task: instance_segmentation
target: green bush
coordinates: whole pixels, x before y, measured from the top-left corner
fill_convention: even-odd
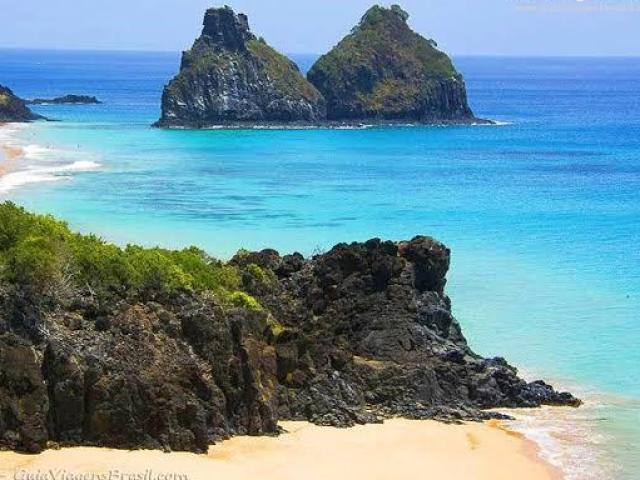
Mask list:
[[[88,236],[76,235],[70,246],[74,260],[76,282],[80,287],[87,286],[95,293],[102,294],[114,293],[125,293],[133,288],[135,272],[132,266],[120,248],[106,243],[93,235]]]
[[[7,251],[4,256],[4,265],[7,279],[12,282],[30,286],[43,291],[57,287],[63,279],[63,255],[59,245],[53,240],[42,237],[27,237],[18,242]]]
[[[273,271],[269,269],[265,269],[254,263],[250,263],[252,264],[247,265],[246,270],[254,279],[262,285],[266,286],[271,285],[276,281],[276,277]]]
[[[262,311],[262,307],[257,300],[253,297],[244,292],[238,291],[231,294],[230,299],[232,304],[237,307],[242,308],[253,311]]]
[[[147,248],[131,245],[123,249],[108,243],[93,235],[73,234],[66,224],[48,216],[31,214],[8,201],[0,206],[0,280],[44,294],[60,291],[60,287],[71,289],[86,289],[101,299],[139,297],[143,299],[164,297],[182,292],[212,292],[223,303],[255,310],[262,308],[254,298],[240,291],[241,279],[238,269],[212,258],[201,250],[194,247],[178,251],[156,248]]]

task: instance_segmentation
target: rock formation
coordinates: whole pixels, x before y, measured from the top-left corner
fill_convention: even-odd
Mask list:
[[[0,122],[26,122],[44,118],[42,116],[35,114],[27,107],[25,101],[16,96],[9,88],[0,85]]]
[[[2,291],[4,305],[0,327],[0,446],[35,453],[53,444],[182,450],[204,452],[211,443],[234,434],[268,434],[277,432],[277,406],[274,388],[276,365],[275,351],[263,339],[261,317],[246,311],[223,311],[214,301],[185,297],[177,298],[169,305],[154,303],[111,304],[108,312],[102,312],[87,299],[79,299],[78,309],[43,314],[23,297],[9,298],[10,292]]]
[[[332,121],[375,121],[390,122],[397,121],[431,123],[471,123],[477,121],[468,105],[464,80],[456,70],[448,56],[438,49],[435,42],[424,38],[412,30],[407,23],[409,15],[396,5],[388,9],[376,5],[366,12],[358,26],[333,49],[317,61],[308,74],[308,79],[326,98],[328,119]]]
[[[205,15],[203,32],[189,51],[183,53],[180,72],[165,88],[162,97],[162,115],[156,126],[165,127],[205,127],[214,125],[277,124],[296,122],[315,123],[325,118],[324,100],[317,90],[304,78],[295,64],[251,33],[247,17],[242,14],[236,15],[229,7],[209,9]]]
[[[102,104],[95,96],[80,95],[70,94],[50,99],[37,98],[35,99],[29,100],[25,103],[30,104],[54,104],[58,105],[63,104],[69,104],[73,105],[82,104]]]
[[[0,212],[0,223],[6,233],[0,240],[0,252],[8,268],[0,279],[0,447],[31,452],[58,445],[77,445],[205,451],[211,443],[234,434],[277,434],[277,419],[309,420],[318,424],[344,426],[377,421],[393,415],[449,421],[479,420],[500,415],[484,409],[499,407],[535,407],[543,404],[576,406],[580,402],[568,393],[559,393],[543,382],[526,383],[503,358],[484,359],[469,349],[444,290],[451,254],[444,245],[426,236],[399,243],[375,239],[364,243],[343,244],[307,260],[298,254],[280,256],[276,251],[240,252],[225,266],[191,250],[175,253],[127,247],[136,264],[122,263],[122,251],[89,237],[74,236],[45,216],[35,221],[6,205]],[[198,290],[194,280],[172,293],[161,289],[161,274],[174,283],[189,276],[167,261],[174,254],[204,280],[221,273],[236,278],[241,291],[230,305],[216,292]],[[129,278],[126,270],[135,267],[151,273],[143,289],[134,293],[121,278]],[[29,263],[32,258],[61,293],[51,294],[51,281],[40,282],[43,294],[34,294],[38,279]],[[52,228],[60,240],[28,236],[18,241],[21,232],[32,227],[34,234]],[[88,282],[103,282],[109,296],[100,295]],[[74,286],[80,267],[91,275]]]
[[[451,311],[451,302],[444,292],[450,260],[450,250],[432,238],[419,236],[410,241],[397,243],[375,239],[364,243],[342,244],[307,261],[298,254],[281,257],[274,251],[238,255],[231,261],[245,270],[252,264],[272,273],[275,281],[257,282],[253,276],[244,274],[245,287],[273,316],[267,338],[276,349],[279,417],[289,419],[308,420],[325,425],[345,426],[375,421],[392,414],[412,418],[435,418],[447,421],[478,420],[494,416],[482,410],[497,407],[534,407],[542,405],[578,405],[579,401],[567,393],[558,393],[543,382],[527,383],[517,376],[517,370],[501,358],[482,358],[470,349]]]

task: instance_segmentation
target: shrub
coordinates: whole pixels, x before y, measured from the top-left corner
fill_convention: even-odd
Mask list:
[[[265,269],[254,263],[250,263],[252,264],[247,265],[246,270],[254,279],[262,285],[266,285],[267,286],[272,284],[276,281],[276,277],[273,271],[269,269]]]
[[[244,308],[248,310],[258,312],[263,310],[262,307],[257,300],[253,297],[244,292],[238,291],[231,294],[230,299],[231,303],[235,306],[240,308]]]
[[[18,283],[42,291],[56,288],[63,281],[63,256],[58,245],[53,240],[42,237],[27,237],[8,250],[5,255],[6,278],[11,282]]]
[[[208,256],[205,252],[195,247],[191,247],[181,251],[167,251],[174,262],[180,266],[183,270],[191,276],[194,290],[205,290],[219,292],[223,290],[230,291],[237,290],[240,286],[240,277],[236,267],[226,266],[221,262]]]
[[[130,245],[123,249],[108,243],[93,235],[73,234],[66,224],[48,216],[31,214],[11,203],[0,204],[0,280],[44,294],[57,291],[62,287],[88,290],[100,299],[138,297],[143,299],[163,297],[182,292],[211,292],[224,303],[255,310],[261,310],[259,303],[252,297],[240,291],[241,279],[237,268],[214,259],[201,250],[194,247],[178,251]]]
[[[74,260],[76,271],[76,280],[79,286],[88,287],[95,293],[99,295],[118,294],[124,294],[133,287],[135,271],[121,249],[113,245],[108,244],[93,235],[88,236],[76,235],[70,246]]]

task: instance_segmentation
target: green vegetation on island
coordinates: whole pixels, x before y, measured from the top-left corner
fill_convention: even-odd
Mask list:
[[[439,49],[434,41],[425,38],[413,31],[407,23],[409,15],[395,4],[390,8],[375,6],[367,11],[358,25],[333,49],[318,60],[308,74],[308,78],[324,96],[326,100],[329,120],[368,120],[407,120],[425,122],[466,122],[475,120],[467,102],[464,82],[447,55]]]

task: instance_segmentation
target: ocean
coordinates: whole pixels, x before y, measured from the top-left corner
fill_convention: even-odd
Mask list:
[[[350,129],[165,131],[149,127],[158,118],[161,89],[179,67],[179,53],[0,50],[0,80],[22,97],[51,97],[71,93],[96,95],[105,104],[82,106],[36,106],[34,110],[58,121],[0,128],[0,142],[23,146],[26,155],[16,171],[0,178],[0,197],[63,218],[76,230],[96,233],[113,242],[180,247],[195,244],[224,259],[240,248],[270,248],[309,255],[330,248],[334,243],[372,238],[405,239],[418,234],[432,235],[453,248],[452,267],[447,288],[455,312],[473,349],[486,356],[504,356],[531,379],[542,377],[583,397],[587,403],[581,409],[550,409],[516,412],[518,420],[512,425],[540,443],[544,458],[564,468],[570,480],[605,479],[636,480],[640,465],[640,58],[541,58],[457,57],[454,62],[466,78],[471,105],[477,116],[498,121],[496,126],[403,127]],[[311,65],[314,55],[293,55],[303,71]]]

